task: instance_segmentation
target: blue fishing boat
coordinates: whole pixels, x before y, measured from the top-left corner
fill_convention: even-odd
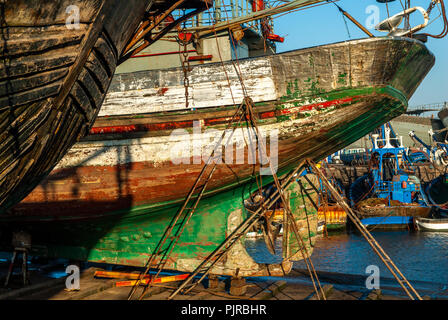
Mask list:
[[[371,151],[372,156],[369,163],[369,172],[356,180],[349,188],[349,198],[352,206],[362,222],[366,225],[382,229],[399,228],[406,228],[413,223],[413,217],[428,217],[431,211],[428,201],[419,180],[414,174],[412,163],[407,154],[402,142],[402,137],[396,137],[390,124],[385,124],[377,130],[371,136],[373,147]]]
[[[384,217],[375,217],[365,218],[361,220],[364,225],[368,227],[373,226],[374,228],[389,229],[401,229],[406,226],[410,227],[413,225],[414,217],[406,216],[386,216]]]

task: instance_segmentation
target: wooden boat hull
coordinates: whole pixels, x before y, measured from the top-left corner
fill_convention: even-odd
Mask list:
[[[425,218],[429,216],[431,212],[431,207],[426,207],[415,205],[403,204],[399,206],[395,205],[390,206],[376,206],[370,207],[362,206],[358,206],[356,212],[358,217],[364,225],[373,227],[377,230],[409,229],[412,225],[415,219],[420,217]]]
[[[317,230],[318,234],[322,234],[325,232],[329,233],[332,232],[340,232],[345,230],[347,226],[347,224],[345,223],[339,223],[325,224],[324,222],[320,222],[320,223]],[[326,232],[325,230],[326,228]]]
[[[339,231],[345,229],[347,224],[347,215],[345,211],[340,207],[336,205],[337,206],[321,206],[318,211],[318,232],[321,233],[325,231],[329,232],[334,231]]]
[[[3,2],[2,8],[0,83],[0,207],[4,210],[23,199],[53,168],[71,146],[91,128],[107,91],[115,69],[118,57],[143,17],[147,4],[139,0],[122,1],[118,0],[66,0],[50,1],[18,0]],[[78,18],[79,24],[74,24]]]
[[[1,215],[4,239],[16,226],[25,227],[33,236],[36,253],[92,261],[143,266],[159,239],[170,218],[177,210],[202,169],[204,159],[195,151],[194,142],[206,146],[213,145],[210,129],[222,130],[236,110],[220,64],[196,66],[191,73],[191,103],[196,110],[184,110],[182,96],[185,92],[182,85],[183,74],[181,69],[141,72],[117,76],[98,119],[87,137],[73,147],[44,182],[17,206]],[[404,112],[409,98],[434,63],[434,56],[418,41],[396,38],[385,38],[354,41],[300,50],[272,56],[239,61],[248,92],[256,103],[255,111],[259,128],[267,137],[266,141],[270,160],[277,159],[277,174],[281,176],[291,171],[305,158],[320,159],[350,144],[385,122]],[[254,178],[266,164],[249,163],[248,131],[241,125],[235,128],[234,161],[237,154],[244,155],[242,163],[219,163],[205,195],[173,255],[171,268],[190,271],[199,260],[214,250],[223,239],[231,223],[231,216],[245,217],[243,202],[257,187]],[[309,213],[297,212],[304,223],[304,234],[311,245],[317,223],[317,213],[306,207]],[[231,63],[224,64],[234,90],[233,97],[237,105],[242,99],[238,78]],[[273,182],[272,176],[266,175],[262,177],[263,186]],[[173,155],[171,151],[179,146],[182,152]],[[258,267],[251,274],[266,274]],[[199,129],[194,126],[196,119],[200,125]],[[244,256],[242,263],[251,260]],[[242,247],[238,255],[244,255]],[[151,110],[160,112],[148,114]]]
[[[394,216],[403,217],[428,217],[432,207],[424,207],[413,205],[409,205],[403,204],[403,206],[395,206],[387,207],[389,206],[377,207],[369,207],[371,208],[362,207],[357,209],[359,219],[375,217],[390,217]]]

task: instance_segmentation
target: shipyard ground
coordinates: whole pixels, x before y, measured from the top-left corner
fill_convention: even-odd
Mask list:
[[[66,277],[52,278],[43,275],[42,271],[46,266],[42,270],[30,272],[31,284],[25,287],[21,285],[21,275],[17,274],[12,277],[9,288],[0,287],[0,300],[126,300],[130,291],[130,287],[116,287],[117,279],[100,279],[94,277],[94,271],[103,269],[91,267],[81,272],[80,283],[80,289],[75,291],[66,291]],[[247,300],[316,300],[317,298],[308,274],[305,270],[294,269],[287,277],[279,278],[270,277],[262,278],[247,278],[243,288],[239,288],[239,295],[230,295],[230,278],[221,278],[214,289],[206,287],[209,281],[205,281],[205,286],[201,284],[188,294],[184,295],[177,295],[173,300],[226,300],[230,301]],[[403,291],[392,279],[382,280],[382,286],[380,290],[368,290],[365,286],[365,276],[359,275],[351,275],[329,272],[317,272],[321,283],[328,300],[408,300]],[[145,296],[144,300],[166,300],[180,282],[161,285],[154,285]],[[448,299],[448,291],[444,288],[434,296],[434,287],[438,284],[427,284],[419,285],[419,293],[425,300],[436,299]],[[8,268],[3,264],[0,269],[0,280],[3,285]],[[51,264],[49,268],[55,268]]]

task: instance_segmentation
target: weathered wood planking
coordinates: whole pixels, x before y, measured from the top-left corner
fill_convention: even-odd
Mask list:
[[[1,60],[0,69],[0,206],[4,209],[21,200],[53,167],[73,143],[87,132],[96,117],[114,72],[118,56],[126,42],[141,20],[145,9],[145,2],[136,0],[126,2],[115,0],[110,1],[92,0],[78,0],[42,1],[21,0],[2,3],[0,55]],[[72,5],[79,7],[80,28],[67,28],[66,21],[68,17],[67,8]]]
[[[0,8],[0,207],[2,211],[21,200],[48,174],[58,161],[75,142],[89,131],[98,113],[113,76],[119,56],[130,38],[135,31],[151,1],[135,0],[126,1],[116,0],[60,0],[54,1],[17,0],[1,2]],[[69,8],[79,8],[79,27],[67,27],[66,22],[73,22],[68,17],[77,13]],[[162,5],[167,1],[158,1],[158,5]]]

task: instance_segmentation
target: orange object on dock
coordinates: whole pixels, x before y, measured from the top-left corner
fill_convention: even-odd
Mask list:
[[[180,274],[182,275],[168,276],[155,279],[152,283],[154,284],[163,283],[185,280],[189,275],[190,274]],[[123,287],[132,286],[136,285],[138,280],[128,280],[124,281],[119,281],[115,283],[116,288],[117,287]],[[148,284],[150,280],[149,277],[145,277],[145,278],[141,280],[139,284],[143,284],[144,285]]]
[[[96,271],[94,274],[95,277],[105,278],[120,279],[124,278],[129,279],[138,279],[139,277],[139,273],[127,273],[121,272],[103,271]]]

